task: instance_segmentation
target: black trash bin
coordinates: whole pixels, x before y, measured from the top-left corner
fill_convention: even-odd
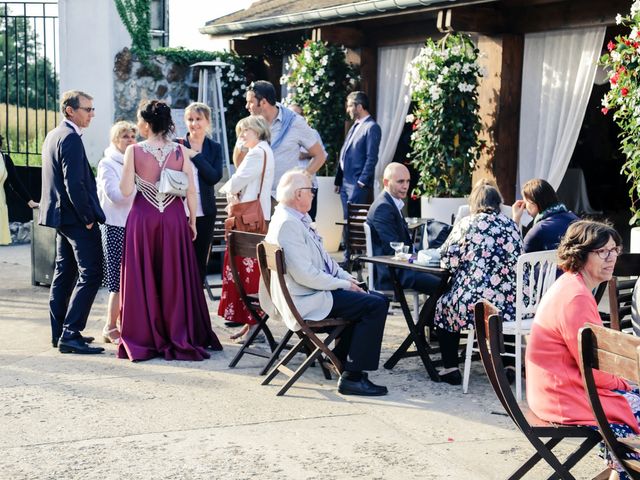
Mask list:
[[[31,238],[31,263],[32,285],[37,286],[50,286],[52,281],[55,266],[56,248],[56,230],[52,228],[44,226],[38,224],[39,210],[37,208],[33,210],[33,224]]]

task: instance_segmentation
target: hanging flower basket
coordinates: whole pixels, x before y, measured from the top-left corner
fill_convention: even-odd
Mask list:
[[[414,125],[411,137],[411,151],[408,156],[419,174],[418,184],[412,193],[414,197],[422,195],[429,197],[458,197],[470,194],[472,174],[485,142],[478,139],[482,128],[478,108],[478,80],[483,74],[477,62],[479,52],[467,34],[449,34],[437,42],[428,38],[419,55],[411,63],[407,78],[415,108],[406,120]]]
[[[609,72],[610,89],[602,99],[602,113],[607,115],[610,110],[614,110],[613,118],[621,130],[620,136],[621,150],[626,159],[621,170],[621,174],[625,175],[630,186],[629,193],[631,200],[631,209],[632,217],[629,222],[631,226],[640,223],[640,88],[638,77],[640,73],[640,0],[636,0],[631,7],[630,14],[626,16],[618,14],[616,18],[616,24],[630,27],[630,32],[626,35],[618,35],[614,41],[609,41],[607,48],[608,52],[601,57],[600,62]]]

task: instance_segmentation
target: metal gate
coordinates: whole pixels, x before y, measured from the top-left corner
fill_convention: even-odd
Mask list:
[[[46,133],[57,125],[59,117],[58,104],[59,91],[58,72],[58,5],[56,1],[0,1],[0,133],[4,138],[2,150],[10,155],[16,165],[39,166],[41,162],[41,147]]]

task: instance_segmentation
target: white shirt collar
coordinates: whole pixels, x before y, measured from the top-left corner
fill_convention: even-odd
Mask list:
[[[359,124],[364,123],[370,116],[371,115],[366,115],[366,116],[360,119],[356,120],[356,122],[354,123]]]
[[[70,120],[65,118],[64,121],[72,127],[76,133],[80,136],[82,136],[83,130]]]
[[[404,206],[404,201],[400,199],[396,198],[388,192],[387,192],[391,198],[398,209],[400,211],[402,211],[402,209]]]

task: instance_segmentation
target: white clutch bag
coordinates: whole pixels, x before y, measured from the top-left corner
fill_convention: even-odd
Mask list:
[[[415,263],[419,265],[433,267],[440,267],[440,257],[438,249],[427,249],[418,251],[417,257]]]
[[[188,178],[186,172],[164,168],[163,168],[161,172],[158,188],[159,193],[176,196],[185,197],[187,193],[188,183]]]

